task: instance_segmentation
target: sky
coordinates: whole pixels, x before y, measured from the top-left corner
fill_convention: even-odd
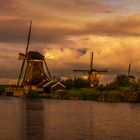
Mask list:
[[[131,74],[140,79],[140,39],[140,0],[66,0],[5,0],[0,2],[0,84],[10,83],[8,84],[16,83],[19,73],[22,61],[17,60],[19,52],[24,53],[26,48],[27,38],[30,22],[32,19],[32,29],[30,45],[30,50],[38,51],[42,53],[46,56],[46,61],[52,75],[61,76],[74,76],[79,74],[73,73],[72,69],[89,69],[91,52],[94,51],[94,68],[99,69],[108,69],[108,73],[100,75],[102,81],[110,81],[118,74],[127,73],[129,63],[132,63]]]

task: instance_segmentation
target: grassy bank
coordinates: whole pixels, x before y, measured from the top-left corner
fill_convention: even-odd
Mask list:
[[[119,90],[102,91],[98,91],[95,89],[91,89],[93,88],[89,89],[88,88],[86,89],[74,89],[62,91],[57,92],[52,95],[52,98],[58,99],[62,99],[77,100],[86,100],[103,101],[112,101],[129,102],[140,102],[140,92],[134,92],[123,90],[125,91]]]
[[[94,88],[91,88],[89,81],[86,81],[82,79],[79,78],[77,79],[63,81],[65,82],[62,84],[66,85],[66,90],[57,92],[52,95],[52,98],[63,99],[72,99],[85,100],[104,101],[111,101],[130,102],[140,102],[140,80],[137,80],[133,75],[119,74],[121,75],[117,75],[110,83],[108,83],[105,85],[99,84],[101,85],[94,86]]]

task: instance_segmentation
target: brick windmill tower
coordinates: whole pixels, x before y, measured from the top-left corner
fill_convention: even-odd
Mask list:
[[[19,53],[19,58],[22,58],[22,64],[21,69],[19,75],[17,86],[19,87],[36,85],[40,84],[43,81],[48,80],[48,81],[52,79],[46,62],[45,63],[45,59],[44,57],[41,53],[33,51],[27,51],[29,50],[29,46],[31,33],[32,21],[31,21],[29,30],[27,44],[26,49],[24,55],[23,53]]]

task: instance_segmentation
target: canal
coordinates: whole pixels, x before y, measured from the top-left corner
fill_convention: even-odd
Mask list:
[[[0,97],[0,140],[140,140],[140,103],[122,103],[100,102],[90,101],[68,100],[62,100],[40,99],[38,98],[34,99],[7,97]]]

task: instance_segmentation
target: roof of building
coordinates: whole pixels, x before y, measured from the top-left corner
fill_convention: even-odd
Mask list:
[[[50,87],[57,83],[56,81],[52,80],[50,81],[44,85],[42,86],[45,87]]]
[[[38,87],[42,87],[50,81],[51,80],[44,80],[46,81],[42,81],[38,86]]]
[[[52,80],[48,80],[50,81],[46,80],[42,82],[38,85],[39,88],[52,87],[52,88],[58,85],[60,85],[65,88],[65,85],[64,85],[59,82]]]
[[[53,88],[58,85],[60,85],[65,88],[65,87],[67,87],[59,82],[55,83],[52,87]]]

